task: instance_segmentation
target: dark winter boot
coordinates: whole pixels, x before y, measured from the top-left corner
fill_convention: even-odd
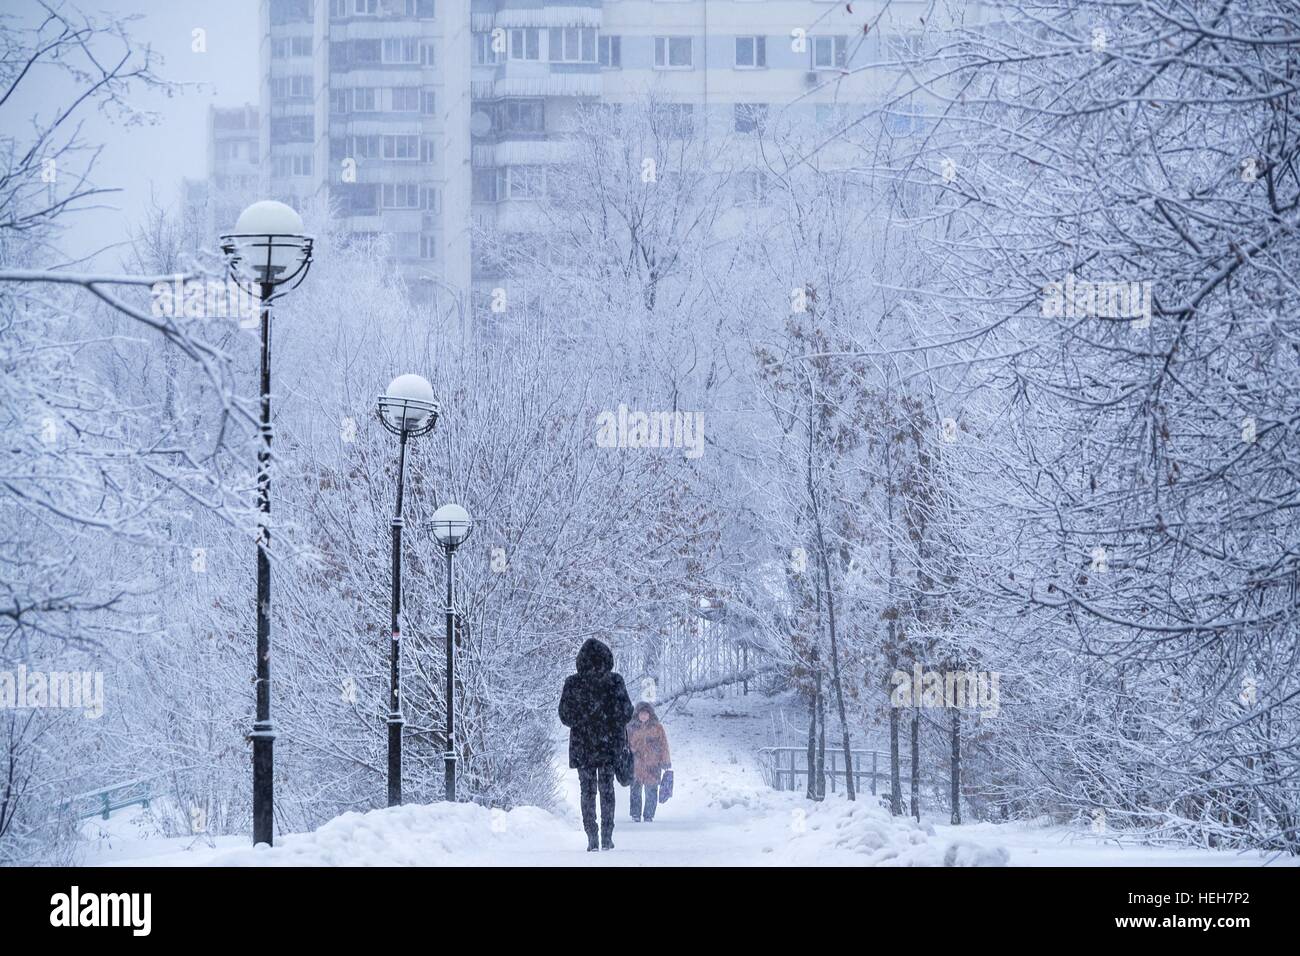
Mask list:
[[[610,850],[614,849],[614,845],[612,841],[612,831],[602,833],[600,846],[602,850]]]
[[[588,841],[587,852],[597,852],[599,849],[598,839],[595,831],[591,831],[587,833]]]

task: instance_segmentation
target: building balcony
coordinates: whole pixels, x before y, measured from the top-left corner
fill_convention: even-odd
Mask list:
[[[603,80],[600,71],[594,69],[583,72],[550,72],[529,76],[503,76],[490,80],[476,80],[471,83],[471,97],[475,99],[487,99],[516,96],[546,97],[551,96],[578,97],[600,97],[603,91]]]
[[[504,8],[494,12],[472,14],[471,29],[475,31],[486,32],[498,27],[504,28],[519,27],[592,27],[599,28],[602,24],[602,6],[598,0],[586,4],[548,5],[543,7],[527,6],[512,7],[507,0]]]

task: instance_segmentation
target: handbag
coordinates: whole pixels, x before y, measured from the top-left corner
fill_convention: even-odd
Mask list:
[[[622,786],[630,786],[634,776],[634,759],[633,752],[625,742],[616,760],[614,769],[617,782]]]
[[[660,803],[668,801],[671,797],[673,793],[673,770],[670,768],[663,771],[658,790],[658,799]]]

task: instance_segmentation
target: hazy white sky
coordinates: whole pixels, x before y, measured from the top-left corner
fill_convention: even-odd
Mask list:
[[[258,0],[87,0],[78,4],[85,12],[135,16],[129,30],[139,44],[147,44],[164,59],[157,72],[168,80],[198,85],[169,98],[159,95],[139,96],[136,104],[160,114],[157,126],[124,129],[93,113],[87,114],[83,137],[87,143],[104,143],[95,178],[98,185],[122,188],[107,203],[116,208],[84,213],[65,242],[70,255],[85,255],[98,248],[122,241],[149,205],[151,190],[161,205],[174,206],[179,198],[180,178],[206,176],[206,114],[209,104],[232,105],[258,101]],[[110,250],[99,257],[96,264],[102,268],[116,267],[120,253]],[[195,29],[205,30],[206,53],[193,51]],[[29,0],[17,0],[17,5],[35,7]]]

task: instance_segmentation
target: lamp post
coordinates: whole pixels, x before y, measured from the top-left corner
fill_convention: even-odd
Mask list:
[[[395,378],[378,400],[378,415],[385,428],[399,437],[399,454],[395,513],[391,523],[392,555],[391,593],[390,690],[387,720],[388,734],[388,807],[400,805],[402,801],[402,730],[404,723],[400,686],[401,541],[403,522],[402,513],[405,451],[408,438],[428,434],[436,424],[439,409],[431,384],[420,375],[406,374]]]
[[[273,844],[273,743],[275,736],[270,717],[270,647],[271,591],[269,554],[271,430],[270,393],[271,343],[271,301],[303,281],[312,261],[312,238],[304,234],[301,217],[286,204],[270,200],[253,203],[240,214],[233,232],[220,236],[231,279],[242,289],[260,300],[260,444],[258,456],[256,501],[259,509],[256,569],[256,710],[250,738],[253,743],[253,821],[254,843]]]
[[[456,756],[454,744],[454,622],[453,554],[469,535],[473,525],[469,513],[459,504],[449,503],[438,508],[432,518],[433,532],[444,549],[446,556],[446,748],[444,756],[445,780],[445,799],[450,802],[456,801]]]

